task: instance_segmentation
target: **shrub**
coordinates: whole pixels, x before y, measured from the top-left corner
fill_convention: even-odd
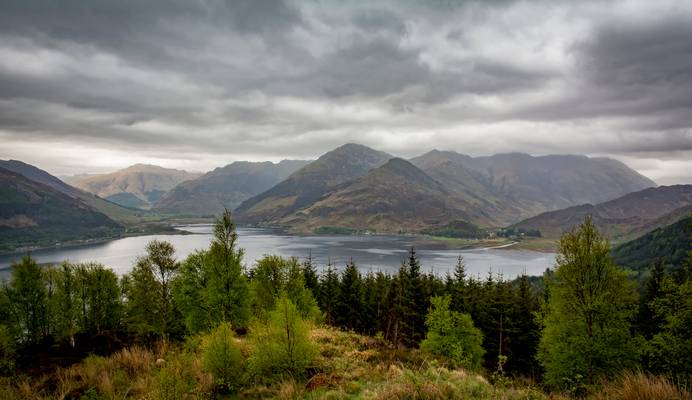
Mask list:
[[[422,350],[449,358],[455,365],[473,369],[479,368],[484,352],[481,345],[483,339],[481,331],[475,327],[469,315],[449,310],[451,300],[450,296],[441,297],[437,296],[431,299],[432,307],[425,320],[428,331],[426,338],[421,344]]]
[[[210,373],[215,377],[216,384],[228,390],[233,390],[238,388],[242,380],[243,372],[243,357],[239,345],[235,342],[233,329],[229,323],[221,323],[216,329],[203,339],[203,345],[202,362],[204,370]]]
[[[249,337],[253,350],[250,359],[250,366],[253,373],[258,374],[272,374],[287,375],[294,377],[301,375],[313,361],[318,353],[315,345],[310,342],[309,337],[310,325],[301,318],[299,310],[288,298],[284,293],[277,299],[275,309],[269,314],[269,319],[266,325],[257,323],[252,329]]]

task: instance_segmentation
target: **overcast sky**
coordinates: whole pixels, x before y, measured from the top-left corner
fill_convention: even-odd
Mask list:
[[[661,184],[692,182],[692,0],[480,2],[442,1],[353,2],[329,1],[111,0],[5,0],[0,3],[0,157],[24,160],[56,174],[109,171],[139,162],[203,171],[237,160],[309,159],[346,142],[357,142],[407,158],[434,148],[454,150],[474,156],[516,151],[534,154],[573,153],[615,157]]]

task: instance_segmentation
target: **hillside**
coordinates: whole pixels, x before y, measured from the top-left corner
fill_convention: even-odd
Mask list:
[[[692,204],[692,185],[676,185],[651,188],[628,194],[613,200],[594,205],[586,204],[555,211],[544,213],[520,222],[514,227],[528,229],[538,229],[544,237],[556,238],[572,227],[582,222],[587,215],[591,215],[594,222],[600,231],[613,240],[624,240],[638,236],[648,231],[670,223],[675,217],[684,215]]]
[[[552,155],[536,157],[521,153],[501,154],[485,157],[472,157],[448,151],[434,150],[411,160],[416,165],[441,183],[459,198],[479,206],[497,218],[503,226],[540,213],[586,203],[598,203],[616,198],[631,192],[657,185],[616,160],[570,155]]]
[[[164,195],[154,206],[154,210],[163,213],[189,215],[212,215],[221,213],[225,208],[234,209],[243,201],[268,189],[286,178],[295,171],[307,165],[310,161],[296,160],[284,160],[278,163],[266,162],[235,162],[207,173],[196,179],[183,182]]]
[[[346,144],[323,155],[315,161],[300,169],[270,189],[243,202],[236,210],[236,218],[238,222],[246,224],[275,224],[283,218],[300,209],[314,203],[339,185],[356,179],[366,174],[369,170],[381,166],[393,156],[358,144]]]
[[[124,227],[81,201],[44,184],[33,181],[20,174],[0,168],[0,251],[9,251],[19,246],[29,245],[45,245],[65,241],[117,236],[124,232]]]
[[[31,180],[48,186],[56,190],[73,198],[81,201],[85,204],[106,215],[110,218],[120,223],[129,225],[141,223],[147,219],[146,215],[140,211],[124,207],[101,198],[95,195],[71,186],[45,171],[38,168],[32,165],[15,160],[0,160],[0,167],[19,174]]]
[[[374,230],[380,232],[415,232],[426,227],[442,225],[453,220],[467,220],[471,217],[460,208],[443,186],[407,161],[394,157],[381,167],[375,169],[353,182],[335,190],[325,197],[312,205],[281,220],[281,224],[302,231],[311,231],[320,227],[342,227],[360,230]]]
[[[126,207],[148,209],[166,193],[180,183],[201,176],[197,173],[190,173],[182,170],[170,169],[152,165],[138,164],[112,173],[105,174],[89,175],[78,177],[70,181],[73,186],[101,197]]]
[[[677,270],[688,258],[688,252],[692,250],[692,212],[688,212],[688,216],[670,225],[656,229],[634,240],[622,244],[614,248],[612,254],[617,264],[639,272],[647,271],[654,263],[661,262],[670,270]]]

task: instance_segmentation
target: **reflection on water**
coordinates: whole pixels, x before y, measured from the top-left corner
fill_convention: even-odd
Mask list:
[[[238,232],[240,246],[245,249],[245,261],[249,268],[264,255],[271,254],[304,258],[310,254],[320,270],[329,262],[340,270],[352,259],[363,272],[395,272],[407,254],[407,249],[414,244],[415,237],[374,235],[360,236],[305,236],[285,235],[266,229],[240,228]],[[195,250],[207,248],[211,239],[211,225],[188,225],[179,228],[193,234],[185,235],[152,235],[119,239],[104,243],[68,248],[57,248],[37,251],[32,254],[40,263],[57,263],[67,260],[74,262],[96,261],[113,268],[116,273],[123,274],[131,269],[138,256],[143,254],[145,244],[154,239],[170,241],[176,248],[178,258],[182,259]],[[524,272],[530,275],[540,275],[548,268],[553,266],[555,254],[521,250],[501,249],[443,250],[424,246],[415,247],[424,270],[443,275],[452,271],[459,255],[464,257],[469,275],[485,276],[491,268],[494,273],[502,273],[505,278],[512,278]],[[20,255],[0,256],[0,269],[5,269]]]

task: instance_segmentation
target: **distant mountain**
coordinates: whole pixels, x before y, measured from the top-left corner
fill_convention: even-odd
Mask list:
[[[661,262],[670,270],[677,270],[688,258],[692,242],[692,210],[686,217],[670,225],[656,229],[638,238],[615,247],[612,252],[614,260],[620,265],[639,272],[645,272],[655,263]]]
[[[49,185],[32,180],[21,174],[0,167],[0,251],[9,251],[19,246],[52,244],[57,242],[81,239],[111,237],[124,233],[124,227],[78,199]],[[58,185],[53,180],[51,184]]]
[[[398,158],[393,158],[382,166],[374,169],[351,183],[343,185],[305,209],[300,210],[282,219],[279,224],[303,231],[311,231],[326,227],[334,227],[391,232],[416,232],[427,227],[445,225],[450,221],[471,219],[469,215],[460,209],[448,192],[442,185],[409,162]]]
[[[78,176],[70,180],[71,185],[126,207],[148,209],[166,193],[180,183],[189,180],[197,178],[202,174],[167,168],[152,165],[138,164],[112,173]]]
[[[142,214],[136,210],[129,209],[67,184],[51,174],[32,165],[16,160],[0,160],[0,167],[12,172],[17,173],[35,182],[46,185],[60,192],[83,202],[87,205],[106,215],[110,218],[120,223],[127,224],[134,224],[142,221]]]
[[[613,200],[594,205],[586,204],[541,214],[518,223],[514,227],[528,229],[538,229],[544,237],[558,237],[564,232],[581,223],[587,215],[591,215],[595,224],[605,235],[614,240],[624,240],[638,236],[650,230],[667,224],[678,217],[682,217],[689,211],[692,204],[692,185],[676,185],[651,188],[628,194]]]
[[[266,191],[243,202],[236,210],[236,218],[240,223],[251,224],[275,224],[285,217],[300,209],[311,205],[340,185],[354,180],[364,175],[369,171],[386,163],[393,156],[358,144],[346,144],[323,155],[319,158],[292,174],[286,179]]]
[[[235,162],[224,167],[216,169],[195,179],[181,183],[164,195],[154,206],[156,212],[189,215],[212,215],[221,213],[226,208],[231,210],[238,206],[241,202],[270,188],[283,180],[297,170],[307,165],[310,161],[296,160],[284,160],[276,164],[271,162]]]
[[[472,157],[448,151],[434,150],[411,160],[414,164],[439,181],[459,197],[484,209],[503,225],[514,223],[521,219],[543,212],[586,203],[598,203],[616,198],[628,193],[650,187],[656,187],[655,183],[615,160],[571,155],[552,155],[536,157],[521,153],[500,154],[486,157]]]

